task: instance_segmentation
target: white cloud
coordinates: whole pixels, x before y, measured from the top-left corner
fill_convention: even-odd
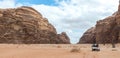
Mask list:
[[[0,8],[14,8],[20,6],[22,6],[22,4],[14,2],[16,1],[14,0],[0,0]]]
[[[14,0],[0,0],[0,8],[3,8],[14,7],[14,3],[15,5]]]
[[[71,39],[71,42],[74,43],[78,42],[80,37],[87,29],[95,25],[97,20],[98,20],[110,15],[117,10],[118,2],[118,0],[114,1],[116,0],[55,0],[58,5],[59,6],[55,6],[41,5],[32,5],[32,7],[33,7],[39,11],[46,17],[47,17],[52,24],[56,27],[58,32],[61,33],[63,31],[67,32],[67,33]]]
[[[51,6],[42,4],[38,5],[28,4],[37,10],[41,13],[42,13],[44,17],[48,18],[48,19],[56,28],[59,34],[60,33],[63,31],[67,32],[67,33],[71,39],[71,42],[74,43],[78,42],[80,37],[81,37],[84,32],[89,28],[95,25],[97,20],[98,20],[110,15],[117,10],[118,4],[118,0],[55,0],[57,5],[58,6]],[[24,5],[20,3],[16,3],[15,0],[0,0],[0,8],[16,7],[22,5]]]

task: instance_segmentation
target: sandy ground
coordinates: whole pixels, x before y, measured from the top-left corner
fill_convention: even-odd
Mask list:
[[[90,44],[86,44],[72,45],[58,44],[60,45],[53,44],[49,45],[51,44],[33,44],[29,45],[19,44],[20,45],[16,44],[0,44],[0,58],[120,58],[120,45],[118,44],[116,48],[112,49],[114,48],[111,48],[111,45],[104,45],[106,46],[100,45],[100,47],[101,51],[97,52],[92,52],[91,50],[91,46]],[[71,52],[72,49],[80,49],[79,52]]]

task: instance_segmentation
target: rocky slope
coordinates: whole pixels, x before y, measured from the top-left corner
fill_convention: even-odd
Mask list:
[[[63,43],[67,44],[70,43],[69,36],[68,38],[66,34],[57,34],[56,30],[53,26],[53,25],[50,24],[46,18],[42,18],[44,17],[38,12],[34,9],[30,7],[24,6],[21,7],[12,9],[0,9],[0,43],[15,43],[19,44],[17,43],[22,44],[36,44],[40,43],[45,44],[58,44],[60,43],[65,44]]]
[[[61,44],[64,43],[66,43],[67,44],[69,40],[70,42],[70,40],[66,33],[64,32],[60,33],[62,34],[58,34],[58,39],[60,39]]]
[[[86,32],[85,33],[81,38],[79,42],[80,43],[93,43],[94,42],[93,39],[95,39],[97,43],[104,43],[102,44],[108,43],[112,43],[112,42],[116,43],[120,43],[120,6],[119,4],[118,11],[113,14],[113,15],[106,18],[102,20],[97,21],[97,23],[95,27],[93,28],[95,28],[93,32],[93,29],[90,29],[91,32],[88,31]],[[95,38],[91,37],[94,36],[95,36]],[[89,35],[86,35],[87,34]]]
[[[95,39],[95,27],[91,27],[93,28],[88,29],[81,38],[79,42],[80,43],[85,43],[83,44],[88,43],[93,43]]]

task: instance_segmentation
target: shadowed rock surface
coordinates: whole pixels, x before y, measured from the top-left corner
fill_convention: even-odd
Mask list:
[[[119,4],[118,11],[113,14],[113,15],[106,18],[102,20],[97,21],[97,23],[93,32],[91,28],[90,30],[92,31],[90,33],[89,31],[85,32],[85,33],[81,38],[79,42],[80,43],[93,43],[93,41],[90,41],[94,39],[92,36],[95,36],[95,39],[97,43],[102,43],[103,44],[108,43],[112,43],[112,42],[116,43],[120,43],[120,6]],[[94,33],[95,31],[95,35]],[[86,35],[87,34],[89,35]]]
[[[70,40],[66,33],[64,32],[60,33],[62,34],[58,34],[58,39],[60,39],[61,44],[64,43],[66,43],[66,45],[69,41],[70,42]],[[69,44],[70,44],[71,43],[69,43]]]
[[[93,28],[88,29],[83,35],[80,40],[79,43],[85,43],[83,44],[88,43],[93,43],[95,39],[95,27],[91,27]]]
[[[60,36],[58,35],[55,28],[54,29],[53,25],[50,24],[46,18],[42,18],[44,17],[38,12],[34,9],[30,7],[24,6],[21,7],[12,9],[13,8],[9,9],[0,9],[0,43],[12,43],[27,44],[36,44],[40,43],[45,44],[57,44],[62,43],[62,44],[66,43],[64,44],[70,43],[70,42],[68,37],[63,37],[68,35],[64,34],[59,34],[63,36]]]

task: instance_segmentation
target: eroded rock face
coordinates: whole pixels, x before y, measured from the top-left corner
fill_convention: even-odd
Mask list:
[[[19,43],[32,44],[36,44],[40,43],[45,44],[54,44],[58,43],[57,44],[61,43],[65,44],[63,43],[70,43],[69,39],[68,37],[68,41],[66,42],[64,42],[60,41],[64,39],[62,38],[58,38],[58,35],[55,28],[54,29],[53,25],[50,24],[46,18],[42,18],[44,17],[38,12],[34,9],[30,7],[24,6],[21,7],[13,9],[0,9],[0,43]]]
[[[60,33],[62,34],[58,34],[58,38],[60,39],[61,43],[62,44],[63,43],[67,43],[65,44],[69,43],[70,45],[70,40],[66,33],[64,32]]]
[[[106,18],[102,20],[97,21],[96,27],[94,31],[91,31],[91,33],[92,34],[91,36],[92,37],[92,36],[93,34],[94,35],[92,32],[96,31],[95,32],[95,34],[96,42],[99,43],[104,43],[102,44],[108,43],[112,43],[112,42],[116,43],[120,43],[120,6],[119,4],[118,11],[113,14],[113,15]],[[85,33],[82,38],[81,38],[79,43],[82,43],[82,41],[86,41],[83,43],[89,43],[87,42],[94,43],[90,40],[88,39],[92,39],[94,38],[89,38],[84,39],[83,37],[89,37],[89,35],[85,36]],[[87,34],[89,34],[88,31]]]
[[[83,43],[81,44],[89,43],[93,43],[95,39],[95,27],[91,27],[93,28],[88,29],[83,35],[78,43]]]

